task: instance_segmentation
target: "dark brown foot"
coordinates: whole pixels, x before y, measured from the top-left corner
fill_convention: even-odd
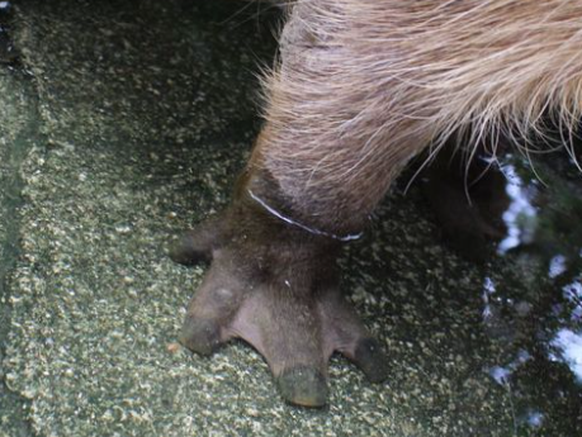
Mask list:
[[[190,302],[179,342],[193,351],[205,355],[211,354],[220,345],[233,338],[242,338],[258,350],[268,362],[282,396],[290,403],[311,407],[324,406],[327,398],[327,367],[329,358],[334,351],[339,351],[359,366],[372,381],[377,382],[387,377],[386,360],[379,344],[372,338],[338,290],[335,260],[339,245],[325,237],[315,236],[269,219],[258,228],[249,228],[246,217],[235,219],[240,212],[231,210],[220,218],[202,225],[199,230],[189,234],[172,250],[172,258],[180,262],[190,263],[194,260],[211,259],[212,263],[203,283]],[[235,224],[239,232],[232,232]]]

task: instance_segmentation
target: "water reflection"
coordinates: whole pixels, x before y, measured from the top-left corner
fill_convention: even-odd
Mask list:
[[[563,328],[558,331],[555,337],[551,342],[551,345],[553,349],[549,354],[550,359],[556,361],[562,361],[566,363],[576,377],[578,383],[582,383],[582,330],[575,332],[567,328]]]
[[[482,298],[484,304],[484,308],[482,314],[484,322],[488,322],[493,316],[493,312],[491,302],[491,297],[495,291],[495,287],[494,283],[490,277],[486,277],[484,281],[483,289]]]
[[[536,209],[532,204],[532,198],[535,194],[534,183],[530,186],[525,186],[523,181],[518,175],[514,165],[507,164],[499,166],[506,179],[506,185],[505,190],[507,195],[511,200],[508,209],[504,212],[502,217],[507,227],[507,236],[499,243],[498,251],[501,255],[522,244],[527,244],[532,242],[536,227],[536,219],[537,213]]]
[[[503,367],[501,366],[494,366],[489,369],[488,373],[498,384],[503,385],[509,384],[511,375],[522,365],[530,360],[532,357],[529,352],[521,348],[516,355],[516,358],[507,365]]]
[[[543,422],[544,417],[542,413],[538,411],[528,411],[526,415],[526,419],[527,423],[530,427],[537,428],[541,426]]]
[[[483,212],[495,212],[503,226],[496,226],[504,232],[498,239],[492,232],[462,232],[465,246],[482,248],[477,237],[485,234],[496,247],[486,260],[480,293],[482,305],[481,316],[483,332],[495,346],[497,353],[485,366],[485,373],[506,392],[515,434],[523,432],[527,435],[567,435],[582,422],[582,211],[582,190],[579,177],[567,179],[559,163],[551,162],[547,157],[537,164],[535,177],[530,163],[518,157],[508,155],[499,160],[481,157],[481,161],[503,177],[482,184],[470,207],[458,207],[462,196],[456,195],[455,202],[451,201],[451,193],[457,193],[449,186],[456,181],[449,177],[446,188],[426,190],[429,194],[438,193],[436,199],[454,213],[453,217],[463,215],[480,224],[472,229],[487,229],[480,222],[495,223],[495,216]],[[449,226],[458,234],[463,222],[457,218]],[[442,194],[450,196],[448,202],[441,202]],[[448,219],[436,210],[439,220]],[[473,195],[475,185],[470,185],[468,192]],[[489,197],[483,193],[485,189],[490,190]]]
[[[582,321],[582,285],[579,281],[575,281],[563,287],[564,297],[573,304],[573,308],[571,314],[571,319],[574,321]]]
[[[562,274],[567,270],[566,257],[562,255],[556,255],[551,259],[549,269],[548,276],[553,279]]]

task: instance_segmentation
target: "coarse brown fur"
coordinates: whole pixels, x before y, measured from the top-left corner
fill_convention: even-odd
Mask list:
[[[579,120],[582,109],[582,0],[472,0],[454,1],[416,0],[298,0],[292,8],[281,38],[281,60],[265,81],[265,128],[255,149],[250,166],[266,169],[277,182],[294,216],[314,226],[344,232],[359,228],[407,162],[425,148],[431,146],[434,153],[452,134],[469,133],[469,144],[477,144],[486,136],[494,154],[499,136],[518,138],[526,148],[528,135],[537,131],[544,114],[555,114],[564,131],[571,133]]]

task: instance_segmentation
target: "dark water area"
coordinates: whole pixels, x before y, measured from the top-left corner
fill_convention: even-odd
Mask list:
[[[486,335],[486,340],[500,345],[499,356],[484,359],[484,369],[496,383],[507,390],[516,435],[576,435],[582,423],[582,234],[582,194],[578,161],[581,155],[579,139],[575,138],[569,149],[563,148],[551,154],[536,154],[532,147],[532,154],[518,154],[515,147],[500,157],[478,156],[467,172],[464,164],[446,157],[443,164],[439,161],[421,184],[432,185],[433,189],[424,189],[442,232],[443,242],[464,258],[481,266],[483,278],[481,293],[482,303],[482,321],[474,327]],[[498,272],[510,269],[512,273],[500,276]],[[448,212],[441,212],[438,205],[446,205]],[[444,183],[449,184],[447,189],[436,188]],[[470,222],[458,216],[471,217]],[[457,204],[451,202],[451,198],[459,200]],[[450,172],[443,177],[443,169]],[[452,188],[459,192],[451,195]]]

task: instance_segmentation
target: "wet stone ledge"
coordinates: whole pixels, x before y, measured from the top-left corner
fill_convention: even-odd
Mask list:
[[[3,284],[1,297],[2,387],[0,391],[0,435],[127,436],[250,435],[403,436],[569,436],[582,427],[580,384],[575,352],[580,333],[580,252],[579,220],[579,176],[559,170],[567,158],[543,164],[545,178],[553,180],[551,191],[535,183],[528,163],[509,157],[504,169],[517,177],[510,201],[517,204],[511,224],[519,236],[502,255],[494,251],[478,264],[443,242],[441,227],[419,181],[405,194],[407,175],[390,192],[365,239],[348,247],[341,261],[346,292],[366,324],[389,352],[391,377],[385,385],[371,385],[348,361],[334,356],[330,366],[330,404],[322,410],[302,410],[281,402],[267,367],[259,355],[241,342],[234,342],[207,359],[168,346],[175,342],[188,300],[203,278],[204,267],[186,268],[173,264],[164,253],[170,235],[203,219],[227,204],[233,179],[246,160],[259,127],[257,65],[270,65],[276,49],[272,36],[279,20],[257,3],[246,6],[233,1],[22,1],[11,11],[10,45],[18,54],[19,74],[0,49],[0,206],[0,231]]]

